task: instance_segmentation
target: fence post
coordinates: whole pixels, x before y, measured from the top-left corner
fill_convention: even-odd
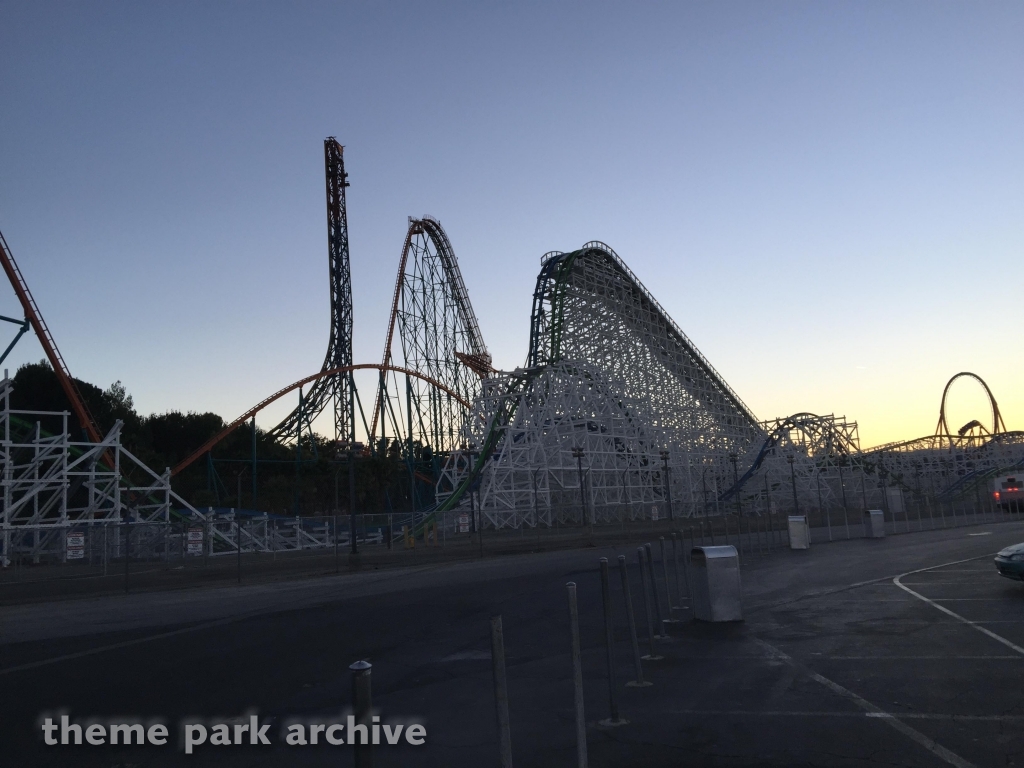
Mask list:
[[[653,606],[654,604],[655,624],[658,633],[654,636],[660,639],[667,637],[664,625],[664,621],[657,588],[652,548],[651,543],[646,543],[644,546],[646,554],[646,563],[649,575],[649,587],[651,591]]]
[[[605,629],[605,639],[608,674],[609,702],[609,719],[600,721],[603,726],[615,726],[625,724],[625,720],[621,719],[616,698],[616,688],[614,670],[614,640],[609,581],[609,564],[607,558],[602,557],[599,562]]]
[[[574,581],[566,584],[567,592],[570,625],[574,688],[575,720],[577,748],[577,768],[587,768],[588,762],[587,757],[586,724],[584,709],[583,685],[576,587]]]
[[[499,738],[499,751],[501,768],[513,768],[510,732],[510,723],[503,637],[502,616],[491,617],[491,642],[492,670],[495,694],[496,715]]]
[[[641,660],[631,593],[631,588],[629,583],[627,563],[625,555],[618,555],[618,562],[627,616],[636,677],[636,681],[630,681],[625,684],[630,687],[645,687],[652,684],[645,681],[643,676]]]
[[[650,603],[649,584],[648,585],[649,578],[645,563],[646,556],[644,547],[637,547],[638,561],[641,575],[642,587],[642,593],[647,623],[649,647],[650,651],[648,655],[641,657],[647,660],[660,660],[662,657],[655,652],[654,641],[654,630],[652,612]]]

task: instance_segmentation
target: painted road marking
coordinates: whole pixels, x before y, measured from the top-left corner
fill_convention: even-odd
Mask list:
[[[765,641],[755,638],[754,641],[768,652],[769,656],[792,666],[844,698],[853,702],[871,716],[878,718],[955,768],[976,768],[973,764],[933,740],[902,721],[902,713],[898,716],[888,713],[855,693],[795,661],[794,659]]]
[[[894,578],[893,583],[898,587],[960,622],[973,628],[1018,653],[1024,656],[1024,648],[980,625],[983,624],[1008,623],[1014,622],[993,621],[974,622],[954,612],[935,601],[911,589],[900,581],[905,576],[934,570],[945,566],[939,565],[931,568],[921,569],[903,574]],[[994,555],[984,555],[973,560],[981,559],[981,557],[990,557]]]
[[[455,653],[441,659],[439,663],[453,662],[467,660],[491,660],[492,656],[490,651],[474,650],[469,650],[461,652]]]
[[[758,717],[814,717],[869,718],[882,719],[891,718],[929,720],[998,722],[1017,722],[1024,721],[1024,715],[966,715],[943,713],[906,713],[892,714],[884,712],[828,711],[770,711],[748,710],[670,710],[668,714],[680,715]]]
[[[815,654],[816,659],[829,660],[874,660],[878,661],[895,660],[931,660],[954,661],[989,660],[1024,660],[1020,655],[990,655],[956,656],[929,655],[921,656],[895,656],[876,655],[872,656],[864,655],[831,655]]]

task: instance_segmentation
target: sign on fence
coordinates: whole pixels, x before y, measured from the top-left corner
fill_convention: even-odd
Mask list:
[[[659,521],[659,513],[657,505],[652,505],[651,510],[651,521]]]
[[[458,517],[458,533],[468,533],[470,530],[470,519],[468,514],[460,514]]]
[[[202,526],[193,526],[188,529],[187,534],[187,551],[189,555],[201,555],[203,552],[203,542],[204,532]]]
[[[68,531],[66,535],[66,559],[71,560],[84,559],[85,535],[84,531]]]

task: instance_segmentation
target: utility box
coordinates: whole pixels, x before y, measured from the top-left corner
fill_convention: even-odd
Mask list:
[[[793,515],[788,517],[788,531],[790,547],[791,550],[804,550],[809,549],[811,544],[809,524],[806,516]]]
[[[886,536],[884,514],[883,510],[867,510],[864,516],[864,534],[866,538],[883,538]]]
[[[739,560],[736,548],[732,546],[702,546],[693,548],[691,554],[691,564],[693,579],[693,602],[694,618],[702,621],[715,622],[742,621],[741,590]]]

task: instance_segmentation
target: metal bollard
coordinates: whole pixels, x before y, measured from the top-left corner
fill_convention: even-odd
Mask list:
[[[366,729],[366,743],[360,744],[354,744],[354,765],[358,768],[373,768],[373,754],[369,736],[371,728],[371,712],[372,708],[371,685],[371,673],[372,665],[364,659],[351,664],[349,668],[352,672],[352,697],[355,723],[364,725]],[[351,734],[345,733],[349,744],[353,744],[353,738]]]
[[[641,575],[642,585],[642,593],[647,623],[648,637],[650,653],[642,658],[648,660],[660,660],[662,657],[655,652],[654,643],[654,631],[653,620],[650,602],[649,578],[645,563],[646,556],[644,547],[637,547],[638,561]]]
[[[496,716],[499,739],[499,751],[501,768],[512,768],[512,758],[507,686],[503,637],[502,616],[491,617],[491,643],[492,667],[495,695]]]
[[[636,680],[625,683],[629,687],[646,687],[652,684],[644,680],[634,613],[626,559],[625,555],[618,555],[618,561],[630,633],[631,644],[636,675]]]
[[[656,638],[663,639],[667,637],[664,626],[664,621],[657,588],[652,548],[651,543],[644,544],[646,555],[646,559],[649,575],[649,587],[651,591],[655,617],[655,627],[657,630]]]
[[[608,719],[600,721],[603,726],[615,726],[625,724],[625,721],[620,718],[616,697],[616,690],[614,670],[614,644],[609,582],[609,567],[607,558],[601,557],[599,563],[605,630],[605,634],[609,695],[609,710],[610,714]]]
[[[582,669],[576,588],[574,581],[566,584],[569,610],[574,687],[575,718],[577,749],[577,768],[587,768],[588,762],[587,758],[586,725],[584,707]]]
[[[660,547],[660,554],[663,576],[666,593],[666,600],[668,608],[668,614],[662,623],[678,623],[678,619],[674,619],[672,611],[677,609],[672,605],[672,590],[671,592],[668,570],[668,562],[666,556],[666,541],[664,536],[659,537]]]

